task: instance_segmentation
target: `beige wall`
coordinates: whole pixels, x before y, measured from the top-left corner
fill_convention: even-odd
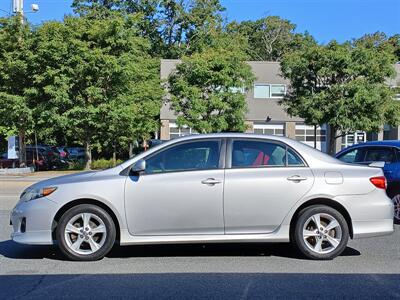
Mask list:
[[[160,139],[163,140],[169,140],[170,138],[169,120],[161,120],[160,135]]]
[[[294,122],[286,122],[285,125],[285,136],[291,138],[291,139],[295,139],[296,137],[296,123]]]

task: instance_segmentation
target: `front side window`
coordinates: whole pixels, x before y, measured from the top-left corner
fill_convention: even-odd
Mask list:
[[[346,152],[338,157],[338,159],[344,162],[349,163],[361,163],[365,161],[365,149],[361,148],[357,148]]]
[[[251,141],[247,140],[245,141],[234,141],[232,147],[232,167],[250,167],[273,166],[286,166],[286,148],[281,145],[270,142],[258,141]]]
[[[386,147],[377,147],[373,148],[368,148],[367,151],[365,159],[366,162],[380,162],[391,163],[395,161],[395,155],[394,151],[390,148]]]
[[[148,174],[179,171],[188,171],[212,169],[217,169],[219,165],[220,147],[220,142],[216,140],[210,140],[208,141],[198,141],[185,143],[177,145],[162,151],[146,159],[146,168],[145,173]]]

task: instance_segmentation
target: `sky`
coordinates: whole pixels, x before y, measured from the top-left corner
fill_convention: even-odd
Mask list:
[[[380,30],[390,36],[400,32],[400,0],[221,0],[222,5],[226,8],[224,15],[228,21],[254,20],[271,15],[276,15],[289,20],[297,26],[296,32],[303,32],[307,31],[311,34],[321,43],[326,43],[333,39],[340,42],[360,37],[366,33],[373,33]],[[25,0],[24,7],[26,16],[31,23],[38,24],[47,20],[61,20],[65,14],[72,14],[71,4],[73,0]],[[0,16],[4,16],[11,12],[12,0],[0,0]],[[40,11],[36,13],[29,13],[32,2],[39,5]]]

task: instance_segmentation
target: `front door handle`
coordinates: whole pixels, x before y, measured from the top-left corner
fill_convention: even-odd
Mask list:
[[[201,181],[202,184],[211,185],[213,185],[221,183],[221,181],[217,180],[214,178],[208,178],[206,179]]]
[[[299,175],[294,175],[289,177],[288,176],[287,180],[295,182],[298,182],[303,181],[308,179],[306,177],[302,177]]]

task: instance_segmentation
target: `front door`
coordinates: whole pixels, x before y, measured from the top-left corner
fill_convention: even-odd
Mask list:
[[[230,141],[228,149],[228,163],[225,175],[224,204],[225,220],[225,230],[226,234],[270,233],[277,229],[287,214],[297,201],[303,197],[311,188],[315,177],[296,152],[282,144],[265,140],[245,139]]]
[[[223,211],[223,191],[224,171],[220,157],[222,140],[216,139],[203,139],[199,140],[182,142],[161,150],[145,158],[146,164],[146,169],[144,173],[137,176],[129,176],[126,181],[125,188],[125,203],[129,232],[133,235],[187,235],[210,234],[224,234]]]

